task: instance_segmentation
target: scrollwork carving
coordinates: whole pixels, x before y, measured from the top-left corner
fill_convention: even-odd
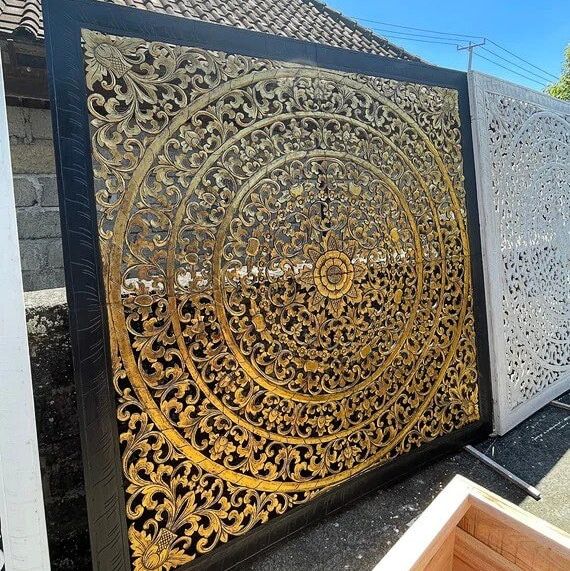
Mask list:
[[[475,125],[479,138],[480,202],[484,208],[485,234],[487,242],[488,287],[492,310],[491,321],[493,331],[497,428],[502,434],[556,396],[555,392],[570,388],[570,211],[568,207],[570,194],[570,105],[530,90],[478,74],[472,78]]]
[[[467,237],[457,94],[452,90],[83,31],[102,259],[105,275],[133,562],[136,571],[167,570],[181,565],[360,472],[479,419],[469,242]]]

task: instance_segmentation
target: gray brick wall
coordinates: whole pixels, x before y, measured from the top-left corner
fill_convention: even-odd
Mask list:
[[[13,169],[14,173],[14,187],[24,287],[25,291],[30,291],[60,287],[64,285],[64,277],[56,177],[50,114],[50,110],[16,107],[8,107],[8,118]]]

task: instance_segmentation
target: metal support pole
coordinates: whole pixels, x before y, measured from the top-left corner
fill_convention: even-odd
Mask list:
[[[468,50],[468,71],[472,71],[472,64],[473,48],[485,45],[486,41],[484,38],[481,43],[473,44],[470,40],[467,46],[457,46],[457,50],[460,51],[464,50]]]
[[[530,496],[536,500],[541,500],[541,495],[538,489],[523,480],[484,454],[472,446],[471,445],[467,445],[463,448],[469,453],[486,465],[494,470],[525,491]]]
[[[562,409],[568,411],[570,411],[570,404],[568,404],[558,400],[554,400],[550,402],[551,405]]]

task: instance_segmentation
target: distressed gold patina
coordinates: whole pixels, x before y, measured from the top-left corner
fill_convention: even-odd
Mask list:
[[[100,243],[106,288],[133,566],[138,571],[173,569],[363,471],[479,419],[470,260],[465,211],[457,93],[453,90],[83,31]]]

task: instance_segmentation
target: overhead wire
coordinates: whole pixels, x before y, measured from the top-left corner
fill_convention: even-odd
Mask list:
[[[379,32],[387,32],[391,34],[396,34],[405,35],[422,38],[433,39],[438,41],[445,40],[449,40],[454,46],[458,42],[465,42],[466,40],[462,38],[449,37],[444,37],[436,36],[428,34],[418,34],[410,32],[402,32],[394,30],[387,28],[382,28],[372,27],[371,30]]]
[[[457,45],[455,43],[440,41],[431,40],[427,40],[419,38],[409,38],[398,36],[394,36],[387,34],[382,34],[383,39],[384,38],[396,40],[404,40],[408,41],[426,43],[453,46]]]
[[[478,48],[518,68],[524,71],[527,71],[527,69],[508,59],[494,51],[484,47],[483,45]],[[553,81],[547,77],[535,73],[536,77],[539,77],[547,82]]]
[[[494,40],[486,39],[492,44],[508,53],[512,56],[526,63],[530,66],[550,76],[554,79],[558,79],[559,77],[535,65],[523,58],[505,48],[499,44],[493,41]]]
[[[484,36],[451,32],[445,32],[428,28],[423,28],[392,23],[384,21],[350,16],[353,20],[390,27],[371,27],[371,31],[378,32],[384,37],[391,39],[399,39],[409,41],[445,45],[454,45],[458,47],[469,47],[457,45],[461,43],[465,44],[468,38],[482,40],[487,42],[534,69],[523,66],[500,54],[483,46],[477,46],[491,55],[525,72],[525,74],[519,72],[473,50],[475,54],[482,59],[505,70],[543,86],[548,83],[557,79],[556,75],[532,63],[494,41]],[[535,69],[542,73],[537,73]]]
[[[397,39],[420,42],[425,43],[445,45],[456,46],[457,42],[448,41],[444,41],[444,39],[439,40],[433,39],[428,39],[421,37],[417,37],[413,35],[407,35],[401,34],[397,32],[392,32],[388,33],[381,33],[382,37],[386,38]],[[372,30],[376,32],[380,30],[372,28]]]
[[[491,59],[484,56],[477,52],[474,52],[474,55],[477,57],[487,61],[512,73],[513,73],[540,85],[543,87],[546,87],[546,84],[539,81],[521,73],[513,70]]]
[[[351,16],[350,17],[355,20],[377,24],[385,25],[393,27],[417,31],[440,34],[441,35],[448,35],[460,37],[467,38],[483,39],[485,37],[474,35],[468,34],[454,33],[444,32],[436,30],[424,28],[419,28],[410,26],[406,26],[377,20],[373,20]]]

